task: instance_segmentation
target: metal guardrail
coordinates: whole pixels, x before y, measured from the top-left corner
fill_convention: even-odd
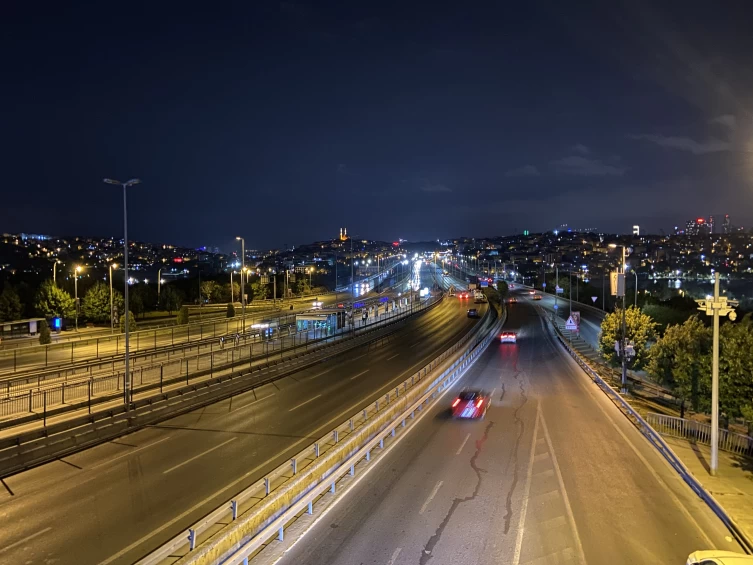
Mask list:
[[[205,406],[275,381],[320,363],[360,345],[378,343],[398,331],[398,325],[405,323],[406,317],[390,320],[353,338],[332,342],[328,340],[320,347],[307,354],[303,352],[287,357],[285,362],[275,361],[268,366],[242,367],[236,370],[232,369],[220,376],[139,398],[134,398],[131,411],[127,411],[123,403],[112,404],[86,415],[86,402],[80,403],[73,408],[83,408],[84,414],[49,426],[0,440],[0,476],[6,476],[48,461],[53,458],[59,458],[158,422],[176,413]],[[441,303],[441,298],[426,307],[430,309]]]
[[[711,425],[705,423],[673,416],[654,413],[648,413],[645,420],[661,434],[692,440],[705,445],[711,445]],[[753,458],[753,437],[723,429],[719,429],[719,448],[725,451],[747,456]]]
[[[238,366],[251,368],[253,362],[266,362],[267,366],[277,355],[281,359],[284,353],[301,349],[306,350],[322,341],[349,337],[352,331],[361,331],[426,309],[437,301],[425,301],[411,309],[406,306],[378,316],[376,320],[365,323],[361,320],[353,320],[357,325],[353,328],[345,327],[339,332],[327,333],[317,330],[299,333],[288,333],[276,339],[254,339],[249,343],[244,339],[243,344],[183,357],[178,356],[149,366],[135,367],[129,371],[135,394],[144,389],[159,388],[161,393],[164,386],[180,382],[189,384],[204,376],[214,378],[215,374]],[[16,393],[8,386],[6,398],[0,398],[0,419],[19,414],[29,414],[46,421],[48,414],[59,414],[66,405],[71,409],[81,402],[86,402],[90,410],[92,405],[110,400],[122,390],[125,377],[124,371],[114,371],[100,375],[79,375],[75,379],[53,382],[44,387]]]
[[[273,536],[282,534],[283,527],[305,508],[311,513],[316,499],[327,490],[334,492],[337,479],[346,473],[354,474],[356,463],[363,459],[369,460],[371,450],[383,443],[385,436],[394,435],[397,426],[404,426],[436,390],[443,390],[465,370],[496,335],[493,331],[485,338],[476,340],[444,371],[425,387],[426,378],[480,332],[490,324],[488,318],[477,325],[458,342],[367,408],[347,420],[239,494],[195,524],[186,532],[177,536],[138,562],[137,565],[155,565],[172,560],[181,549],[190,551],[181,561],[207,563],[207,547],[194,551],[199,536],[210,530],[221,521],[229,522],[228,528],[238,527],[255,531],[253,539],[238,549],[232,558],[224,562],[230,564],[240,562]],[[228,534],[230,538],[238,539],[237,532]],[[208,552],[216,554],[216,543]],[[242,505],[248,505],[244,512],[240,511]],[[503,318],[495,327],[505,323]]]
[[[618,406],[627,415],[635,422],[642,433],[686,483],[711,509],[727,527],[748,554],[753,554],[753,540],[749,539],[735,521],[693,475],[672,450],[657,431],[613,388],[595,371],[585,362],[577,352],[570,347],[566,339],[548,317],[544,315],[547,325],[552,331],[557,339],[571,356],[581,367]]]

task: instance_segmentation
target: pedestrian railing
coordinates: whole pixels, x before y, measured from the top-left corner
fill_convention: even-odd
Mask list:
[[[660,434],[687,439],[705,445],[711,446],[711,428],[710,424],[673,416],[654,413],[647,413],[646,418],[647,422]],[[719,448],[725,451],[747,456],[753,458],[753,437],[723,429],[719,429]]]

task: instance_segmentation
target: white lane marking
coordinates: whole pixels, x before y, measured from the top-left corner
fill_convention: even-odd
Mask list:
[[[386,361],[392,360],[393,359],[400,355],[399,353],[396,354],[386,359]],[[397,548],[400,549],[402,548]]]
[[[441,487],[444,481],[438,481],[435,486],[431,493],[421,508],[418,514],[422,515],[426,510],[428,506],[433,499],[436,495],[438,491]]]
[[[315,400],[321,397],[322,395],[323,394],[319,394],[303,402],[296,406],[289,409],[288,411],[291,412]]]
[[[350,361],[354,361],[361,358],[366,356],[368,354],[362,354],[362,355],[349,359]]]
[[[113,462],[124,457],[129,456],[139,451],[143,450],[167,440],[172,436],[168,436],[148,444],[131,450],[127,452],[104,461],[88,468],[91,470],[96,469],[102,466]]]
[[[266,396],[262,398],[259,398],[248,403],[233,410],[231,411],[233,412],[237,412],[257,403],[261,402],[275,395],[275,393],[271,393],[271,394]]]
[[[469,439],[471,435],[469,432],[465,438],[459,448],[456,453],[456,455],[459,455],[462,451],[464,447]]]
[[[423,342],[419,341],[417,342],[410,347],[413,348],[419,346],[417,345],[421,345],[421,343]]]
[[[0,548],[0,554],[1,554],[7,551],[25,543],[39,536],[44,534],[52,529],[50,526],[46,528],[28,536],[12,544]]]
[[[395,562],[400,553],[401,553],[402,549],[401,547],[397,547],[393,553],[390,560],[388,565],[394,565]]]
[[[533,432],[529,463],[524,490],[518,528],[512,564],[519,565],[521,553],[527,509],[530,493],[531,482],[535,453],[536,440],[537,439],[540,406],[537,402],[537,413]]]
[[[113,555],[99,563],[99,565],[108,565],[124,556],[160,533],[212,501],[233,487],[255,474],[285,453],[295,453],[294,449],[304,442],[310,442],[310,436],[316,436],[322,429],[327,429],[347,415],[351,414],[363,404],[364,400],[362,399],[343,410],[328,421],[319,426],[308,435],[295,442],[290,446],[281,450],[245,473],[245,474],[208,496],[191,507],[158,527]],[[382,453],[387,454],[395,444],[396,445],[405,434],[398,436],[396,441],[391,443]],[[364,474],[360,475],[353,483],[354,486],[374,467],[368,467]],[[416,418],[415,422],[419,421],[431,411],[425,410]],[[448,387],[438,398],[442,398],[452,387]],[[396,381],[403,375],[412,370],[412,368],[395,378]],[[381,389],[392,387],[392,382]],[[326,514],[326,509],[320,518]],[[420,362],[413,365],[419,365]]]
[[[356,487],[377,465],[370,465],[359,475],[357,475],[355,480],[348,485],[343,496],[336,499],[305,529],[289,547],[285,549],[281,555],[274,561],[272,565],[277,565],[286,555],[290,551],[322,520],[325,518],[332,509],[337,507],[338,503],[346,497],[348,493],[352,492]],[[404,433],[397,436],[384,450],[380,450],[380,457],[375,461],[377,462],[381,460],[405,438],[410,434]],[[428,409],[422,411],[416,418],[410,429],[414,429],[422,419],[423,419],[432,411]],[[437,403],[446,396],[449,391],[453,389],[453,386],[448,386],[436,399]],[[106,561],[99,565],[106,565],[120,556],[110,558],[107,563]],[[456,383],[467,374],[467,370],[454,382]],[[127,551],[123,550],[121,555]],[[136,543],[131,545],[135,547]]]
[[[224,442],[213,447],[172,467],[164,471],[163,470],[163,474],[167,474],[197,459],[218,449],[231,442],[236,440],[237,436],[229,439]]]
[[[585,557],[581,541],[577,529],[573,513],[565,487],[561,472],[551,440],[543,413],[539,413],[544,434],[551,458],[559,484],[563,500],[568,518],[576,544],[576,549],[579,559],[579,563],[584,564],[586,563]]]
[[[350,378],[350,380],[353,380],[370,371],[367,369],[357,374]]]
[[[331,367],[331,368],[317,374],[307,378],[310,380],[312,380],[318,377],[327,373],[328,373],[334,369],[334,367]]]

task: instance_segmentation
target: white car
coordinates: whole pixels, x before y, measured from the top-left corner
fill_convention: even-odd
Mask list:
[[[515,332],[505,331],[500,334],[500,342],[503,343],[516,343],[516,334]]]
[[[753,556],[733,552],[718,550],[702,550],[692,553],[687,560],[686,565],[753,565]]]
[[[322,309],[323,305],[323,302],[319,301],[314,301],[311,309],[318,310]]]

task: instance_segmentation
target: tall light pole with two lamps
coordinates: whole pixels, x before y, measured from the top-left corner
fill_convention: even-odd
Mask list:
[[[715,272],[714,294],[711,298],[696,301],[699,305],[698,309],[713,317],[712,379],[712,391],[711,439],[711,459],[709,472],[712,476],[716,475],[718,467],[718,451],[719,387],[719,316],[728,316],[732,322],[737,318],[733,306],[738,306],[738,302],[719,295],[719,288],[720,274]]]
[[[124,402],[126,406],[126,410],[129,410],[132,397],[130,377],[129,330],[129,309],[128,268],[128,245],[127,222],[127,188],[141,183],[141,179],[133,178],[126,182],[122,182],[112,179],[105,178],[104,182],[108,184],[122,186],[123,190],[123,210],[124,232],[124,284],[125,346],[125,354],[124,359],[125,363],[124,382]]]

